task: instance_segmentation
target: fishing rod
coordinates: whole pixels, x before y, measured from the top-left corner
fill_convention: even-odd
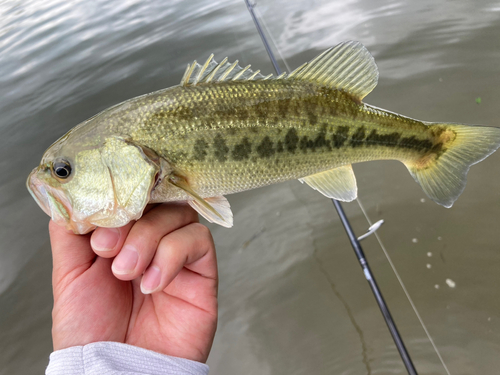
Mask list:
[[[334,205],[350,241],[359,263],[362,267],[363,271],[378,304],[382,314],[405,366],[410,375],[416,375],[417,373],[412,361],[386,303],[370,268],[359,241],[355,234],[339,201],[332,199]]]
[[[402,338],[392,317],[392,316],[375,279],[360,243],[353,230],[340,202],[334,199],[331,199],[336,209],[356,256],[379,307],[404,364],[407,370],[409,375],[418,375],[416,370]],[[282,73],[280,68],[275,58],[271,48],[256,16],[254,10],[255,4],[251,4],[249,0],[244,0],[255,25],[271,61],[278,76]]]

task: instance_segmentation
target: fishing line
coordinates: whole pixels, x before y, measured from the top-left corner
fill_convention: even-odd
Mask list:
[[[332,199],[334,205],[350,241],[354,251],[363,270],[366,279],[369,284],[375,298],[383,316],[404,364],[407,370],[410,375],[417,375],[417,372],[397,328],[395,323],[392,318],[391,314],[372,273],[362,248],[347,218],[339,201]],[[266,37],[254,12],[255,5],[250,4],[250,0],[244,0],[249,11],[267,52],[279,77],[281,70],[267,41]]]
[[[267,39],[263,32],[262,27],[261,29],[259,21],[257,18],[254,11],[255,7],[255,4],[251,4],[249,0],[244,0],[252,18],[259,34],[266,50],[269,57],[278,76],[281,74],[281,70],[267,41]],[[261,17],[262,19],[262,14]]]
[[[257,4],[253,4],[252,6],[255,13],[258,14],[259,18],[262,22],[263,27],[267,35],[268,35],[280,57],[288,72],[292,72],[286,60],[283,56],[280,49],[278,48],[277,44],[274,39],[268,28],[264,18],[257,7],[255,5]]]
[[[368,261],[365,256],[362,248],[351,227],[347,217],[339,201],[332,199],[334,205],[350,241],[356,256],[363,270],[366,279],[370,287],[385,321],[404,364],[407,370],[409,375],[418,375],[415,368],[395,323],[391,315],[388,307],[377,284],[369,266]]]
[[[396,268],[391,259],[377,232],[374,232],[376,238],[395,275],[409,302],[423,329],[435,351],[437,355],[447,374],[451,375],[437,347],[421,317],[400,276],[396,269]],[[359,198],[357,198],[357,202],[361,210],[367,221],[370,226],[373,225],[367,214]]]

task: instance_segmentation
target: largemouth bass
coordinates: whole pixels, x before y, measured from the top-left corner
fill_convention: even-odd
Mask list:
[[[362,100],[378,83],[378,70],[371,54],[359,42],[343,42],[292,72],[273,78],[227,62],[227,57],[219,64],[210,57],[203,66],[194,62],[188,66],[180,85],[135,98],[107,109],[75,127],[48,148],[39,166],[32,171],[27,182],[28,189],[41,208],[55,221],[78,233],[86,233],[97,227],[119,227],[139,218],[148,202],[186,201],[209,221],[228,227],[233,225],[232,213],[225,195],[297,178],[326,196],[349,202],[357,197],[357,187],[351,164],[370,160],[391,159],[402,161],[430,199],[449,208],[465,188],[467,170],[500,147],[500,128],[419,121],[365,104]]]

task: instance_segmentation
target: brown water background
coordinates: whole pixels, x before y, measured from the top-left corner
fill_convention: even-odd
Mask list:
[[[0,374],[43,374],[50,351],[51,263],[46,217],[24,188],[25,179],[50,144],[76,124],[103,109],[132,97],[177,84],[188,61],[204,59],[214,52],[218,61],[227,56],[271,74],[273,70],[243,1],[60,1],[0,1]],[[220,323],[209,363],[212,374],[402,374],[406,373],[330,201],[297,181],[229,196],[236,222],[233,229],[211,226],[217,247],[220,272]],[[380,71],[379,86],[365,99],[368,103],[423,120],[500,125],[500,3],[492,1],[303,1],[265,0],[256,5],[281,56],[292,69],[342,40],[359,40],[373,53]],[[500,366],[500,226],[500,151],[471,169],[467,188],[451,210],[430,202],[400,162],[376,162],[354,165],[360,197],[371,220],[386,220],[379,234],[452,374],[498,374]],[[420,375],[446,373],[404,295],[375,237],[362,241],[367,256]],[[369,227],[357,203],[343,205],[358,235]]]

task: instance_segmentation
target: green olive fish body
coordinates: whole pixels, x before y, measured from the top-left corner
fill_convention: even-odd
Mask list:
[[[357,186],[351,163],[388,159],[401,161],[430,198],[449,208],[465,188],[466,174],[470,166],[484,159],[500,146],[500,128],[419,121],[365,104],[362,100],[378,83],[378,70],[370,53],[359,42],[345,42],[328,50],[291,73],[275,77],[262,75],[224,60],[218,64],[210,57],[203,66],[195,62],[188,66],[180,85],[128,100],[104,111],[75,127],[53,144],[45,153],[40,164],[29,176],[27,186],[35,200],[52,219],[77,233],[86,233],[97,227],[119,227],[139,218],[148,202],[186,201],[209,221],[228,227],[233,224],[231,211],[225,195],[297,178],[328,197],[350,202],[357,197]]]

